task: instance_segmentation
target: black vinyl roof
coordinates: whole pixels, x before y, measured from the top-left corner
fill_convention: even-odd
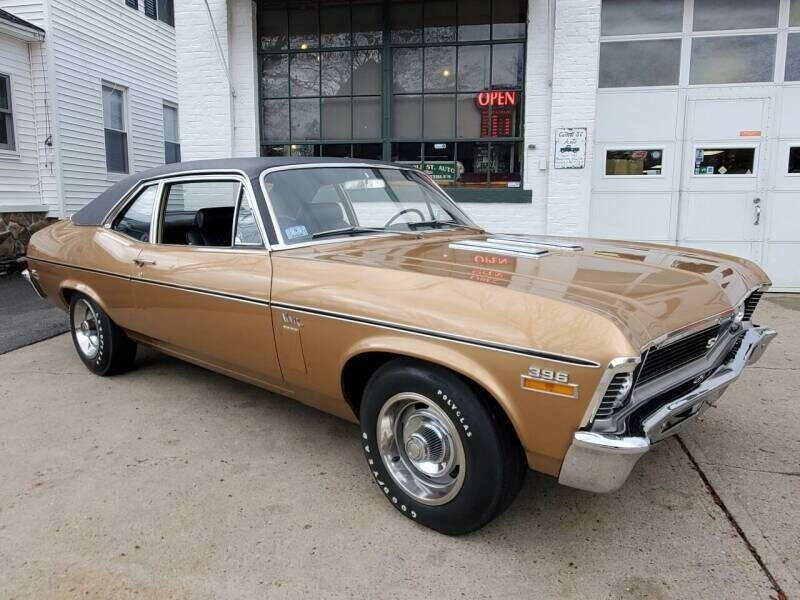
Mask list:
[[[72,216],[72,222],[77,225],[95,226],[100,225],[103,219],[127,192],[143,181],[169,176],[187,174],[199,171],[221,172],[230,171],[241,171],[253,182],[253,187],[260,196],[257,180],[265,169],[284,166],[322,163],[347,165],[354,163],[366,163],[378,166],[397,166],[385,162],[370,160],[322,157],[305,158],[295,157],[279,157],[267,158],[252,157],[246,158],[215,159],[183,162],[164,165],[130,175],[110,187]]]

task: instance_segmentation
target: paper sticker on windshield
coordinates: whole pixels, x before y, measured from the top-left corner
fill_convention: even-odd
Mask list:
[[[290,240],[294,239],[308,236],[308,231],[304,225],[299,225],[291,227],[285,229],[286,238]]]

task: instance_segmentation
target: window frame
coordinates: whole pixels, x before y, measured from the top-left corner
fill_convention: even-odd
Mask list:
[[[697,179],[725,178],[726,179],[750,179],[758,177],[758,169],[760,165],[760,155],[761,143],[757,142],[747,143],[737,143],[733,142],[721,143],[712,142],[704,143],[695,142],[692,146],[692,151],[690,157],[690,176]],[[694,158],[698,149],[703,150],[707,149],[711,150],[718,149],[740,149],[750,148],[754,149],[752,174],[721,174],[717,173],[709,174],[696,174],[694,171]]]
[[[530,7],[523,2],[526,18],[520,37],[496,37],[491,1],[489,5],[488,34],[485,39],[466,40],[460,39],[460,2],[455,1],[454,39],[445,41],[425,41],[425,2],[420,2],[422,18],[420,25],[421,42],[397,42],[392,40],[390,11],[391,3],[386,0],[378,0],[375,4],[383,8],[383,35],[381,44],[365,45],[356,44],[354,21],[352,17],[359,5],[350,4],[350,46],[321,47],[321,28],[316,31],[317,42],[304,49],[292,46],[290,39],[292,34],[288,12],[286,18],[286,47],[262,47],[260,25],[257,33],[258,89],[260,134],[259,143],[262,156],[266,156],[266,149],[283,146],[287,155],[294,156],[297,146],[311,147],[312,155],[322,154],[326,145],[351,145],[351,157],[357,145],[378,144],[382,146],[382,160],[391,161],[393,143],[419,143],[423,149],[426,142],[454,142],[454,167],[457,161],[459,143],[513,143],[523,147],[519,157],[519,181],[508,189],[521,188],[525,177],[524,122],[526,99],[526,78],[528,66],[527,45],[531,32],[528,23],[531,17]],[[350,98],[351,127],[355,127],[356,121],[354,117],[356,99],[376,97],[374,94],[356,94],[353,88],[347,96],[322,96],[322,69],[320,68],[319,94],[312,96],[292,96],[291,67],[292,57],[302,53],[318,55],[323,65],[322,55],[332,52],[347,52],[351,54],[350,64],[351,84],[354,65],[354,52],[377,49],[381,54],[381,88],[379,95],[381,121],[378,137],[357,138],[351,129],[351,138],[331,139],[322,137],[322,101],[327,98]],[[515,90],[518,96],[518,119],[516,135],[500,137],[458,137],[459,94],[476,94],[480,91],[468,92],[458,90],[458,77],[459,49],[466,46],[489,46],[488,89]],[[395,97],[420,95],[421,111],[421,128],[424,133],[425,97],[453,95],[453,137],[396,137],[393,131],[395,113],[392,105]],[[456,50],[453,65],[454,89],[425,91],[424,78],[425,53],[428,48],[452,47]],[[420,73],[422,84],[419,92],[393,92],[394,53],[398,49],[418,49],[422,51],[423,57]],[[519,86],[492,88],[492,66],[495,49],[508,43],[521,45],[521,80]],[[295,139],[291,133],[292,99],[315,99],[319,102],[320,132],[317,138]],[[265,94],[261,84],[264,62],[268,57],[287,56],[287,91],[273,96]],[[288,138],[267,139],[265,135],[265,104],[267,100],[288,102]],[[505,185],[492,184],[488,172],[485,186],[461,186],[458,180],[447,181],[447,189],[490,190],[507,189]],[[259,7],[259,25],[261,12],[267,10]]]
[[[604,165],[602,178],[613,180],[613,181],[630,179],[637,180],[641,179],[652,180],[664,179],[666,176],[666,149],[663,145],[653,144],[646,148],[640,147],[633,148],[629,143],[628,145],[613,145],[603,146],[603,163]],[[643,174],[637,175],[609,175],[606,171],[606,167],[609,151],[635,151],[637,150],[650,152],[659,150],[662,154],[662,167],[659,175],[647,175]]]
[[[152,233],[155,231],[155,217],[163,189],[160,181],[156,180],[141,182],[131,190],[122,202],[105,218],[103,227],[127,239],[129,239],[141,244],[145,244],[154,245]],[[151,211],[149,235],[147,241],[137,239],[117,229],[116,225],[131,206],[138,198],[146,188],[156,186],[156,194]]]
[[[798,149],[800,152],[800,142],[790,142],[787,146],[785,165],[785,172],[782,174],[787,177],[800,177],[800,171],[793,173],[789,171],[789,169],[791,158],[791,153],[793,149]]]
[[[167,139],[166,119],[164,119],[162,125],[164,141],[164,158],[165,164],[174,164],[182,161],[181,150],[179,116],[179,108],[178,104],[167,100],[162,100],[162,115],[164,115],[167,109],[175,110],[175,124],[177,139],[175,140],[171,140]],[[167,144],[170,143],[177,146],[178,161],[167,162]]]
[[[5,85],[8,101],[8,109],[0,109],[0,117],[6,120],[9,139],[9,143],[5,144],[0,144],[0,155],[7,156],[19,156],[19,151],[17,145],[16,118],[14,118],[14,93],[13,76],[9,73],[0,73],[0,85]]]
[[[154,232],[153,239],[158,241],[152,243],[167,248],[186,248],[199,251],[269,251],[270,249],[260,210],[258,207],[250,180],[240,172],[236,172],[216,172],[205,174],[183,174],[179,173],[161,178],[159,182],[160,187],[154,212]],[[230,246],[195,246],[187,244],[170,244],[162,242],[163,217],[167,202],[167,191],[171,184],[182,183],[214,182],[212,181],[235,182],[240,185],[240,192],[234,207],[234,214],[232,225]],[[251,207],[255,216],[258,230],[262,238],[262,245],[238,245],[234,244],[237,221],[238,209],[243,190],[248,193]]]
[[[101,80],[101,93],[100,97],[103,122],[103,132],[104,130],[103,142],[107,175],[113,177],[122,177],[131,173],[131,166],[133,158],[129,128],[130,118],[128,112],[129,103],[128,100],[128,88],[106,80]],[[124,148],[126,153],[125,160],[125,171],[113,171],[109,169],[109,161],[108,148],[105,141],[105,134],[106,130],[124,134]],[[116,91],[120,91],[122,96],[122,109],[121,113],[123,121],[124,130],[117,130],[106,126],[106,119],[104,97],[105,89]]]

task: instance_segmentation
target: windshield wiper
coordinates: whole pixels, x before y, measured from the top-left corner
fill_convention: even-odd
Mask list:
[[[366,233],[394,233],[402,235],[408,235],[419,238],[421,234],[416,232],[391,229],[364,227],[358,226],[352,226],[354,227],[349,227],[322,231],[313,233],[311,237],[315,239],[340,235],[350,235]]]
[[[453,221],[428,220],[430,221],[424,221],[409,223],[406,224],[416,230],[419,227],[425,227],[440,228],[444,226],[455,228],[460,228],[470,230],[480,234],[485,233],[485,230],[479,227],[464,224]]]

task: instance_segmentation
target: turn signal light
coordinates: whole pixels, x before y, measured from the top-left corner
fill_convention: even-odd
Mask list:
[[[534,390],[548,393],[561,395],[571,397],[577,397],[577,386],[527,377],[523,375],[522,382],[522,387],[526,389]]]

